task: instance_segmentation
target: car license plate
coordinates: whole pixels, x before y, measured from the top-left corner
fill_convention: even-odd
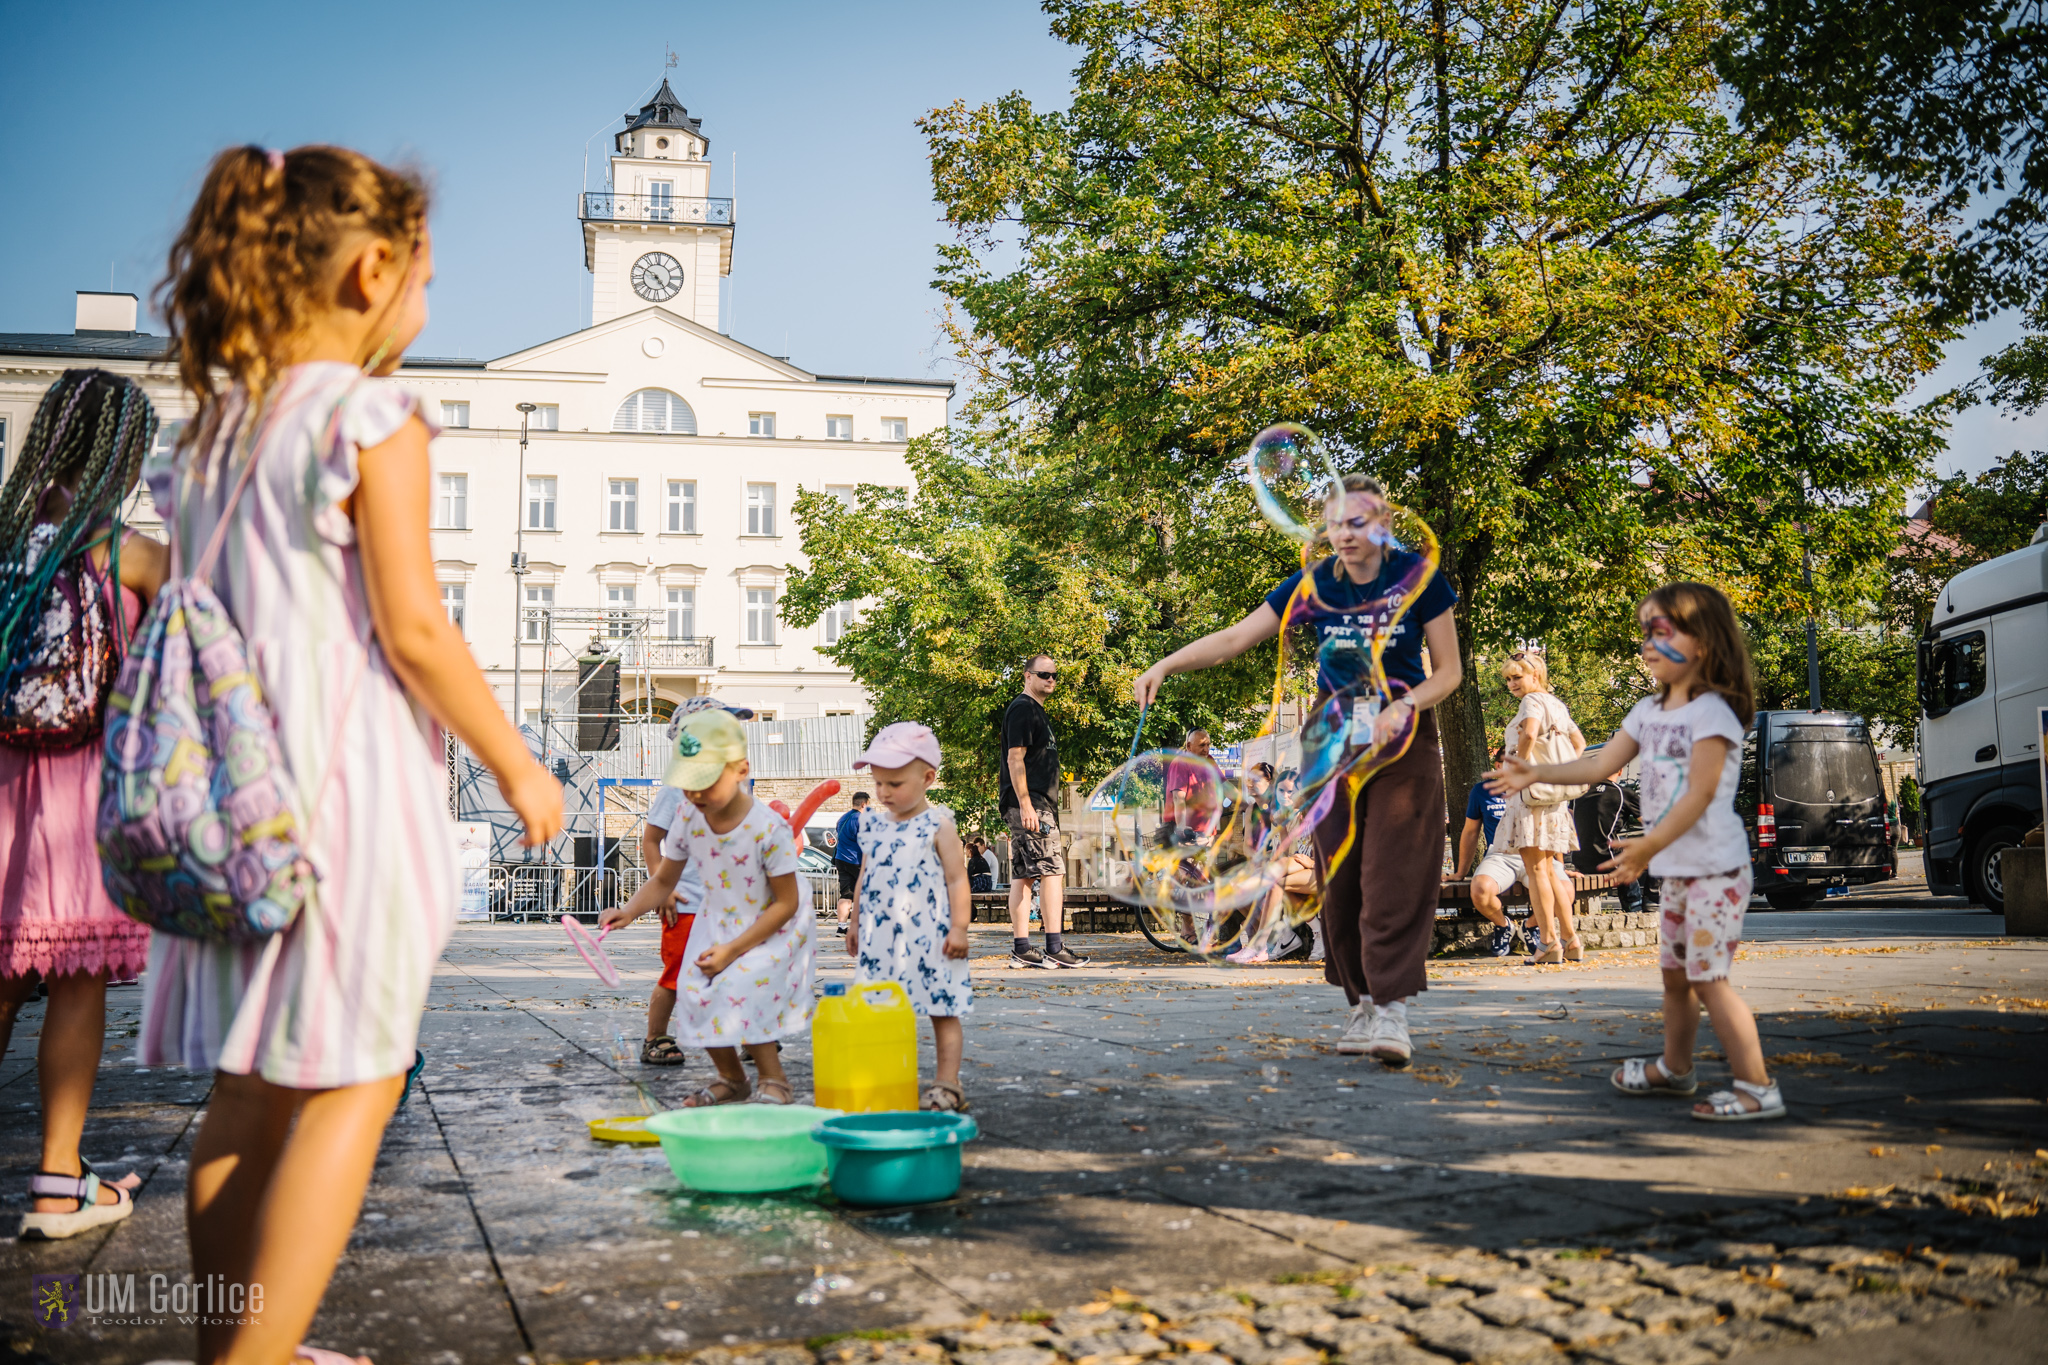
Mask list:
[[[1787,865],[1802,864],[1822,864],[1827,861],[1828,849],[1795,849],[1784,851],[1784,861]]]

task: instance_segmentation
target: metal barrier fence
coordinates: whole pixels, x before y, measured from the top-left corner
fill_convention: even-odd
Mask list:
[[[489,906],[492,919],[513,921],[554,920],[563,915],[595,916],[611,906],[626,904],[647,879],[646,869],[633,862],[617,867],[580,867],[557,864],[496,864],[489,871]],[[799,873],[808,907],[814,914],[829,915],[837,909],[838,885],[835,873]]]

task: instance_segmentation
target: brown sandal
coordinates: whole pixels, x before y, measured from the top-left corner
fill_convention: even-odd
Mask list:
[[[782,1106],[794,1104],[794,1094],[792,1086],[786,1080],[764,1079],[758,1081],[758,1092],[754,1097],[753,1102],[758,1104]]]
[[[737,1083],[723,1076],[718,1076],[689,1096],[682,1103],[683,1108],[711,1107],[744,1102],[750,1097],[751,1089],[744,1078]]]
[[[920,1109],[929,1112],[956,1113],[967,1113],[970,1107],[962,1089],[957,1086],[935,1081],[925,1089],[920,1101]]]
[[[1574,935],[1564,951],[1564,960],[1571,962],[1584,961],[1584,945],[1578,936]]]

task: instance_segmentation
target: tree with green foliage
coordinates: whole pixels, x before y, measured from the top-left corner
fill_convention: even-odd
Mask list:
[[[1821,138],[1756,138],[1733,125],[1709,57],[1726,26],[1712,0],[1624,0],[1596,5],[1434,0],[1047,0],[1054,32],[1078,52],[1071,106],[1040,110],[1018,95],[928,115],[935,192],[958,236],[940,255],[952,337],[973,381],[959,432],[917,455],[920,486],[911,506],[799,504],[811,569],[794,583],[787,610],[799,622],[850,596],[879,602],[838,649],[889,715],[961,716],[968,735],[1001,704],[1020,651],[1044,647],[1071,670],[1052,707],[1076,771],[1094,778],[1123,756],[1134,719],[1128,683],[1153,658],[1245,613],[1296,563],[1292,546],[1259,519],[1246,492],[1240,457],[1255,430],[1282,419],[1310,425],[1341,468],[1372,472],[1434,528],[1453,587],[1467,684],[1441,708],[1449,791],[1460,794],[1483,765],[1489,737],[1473,657],[1528,637],[1591,659],[1633,654],[1633,602],[1661,577],[1706,577],[1755,610],[1805,610],[1797,567],[1803,537],[1817,545],[1816,598],[1867,599],[1911,486],[1938,440],[1940,415],[1900,404],[1947,334],[1898,283],[1906,262],[1942,247],[1941,225],[1916,201],[1879,190]],[[1170,682],[1156,722],[1170,740],[1191,723],[1240,721],[1269,694],[1271,655]]]

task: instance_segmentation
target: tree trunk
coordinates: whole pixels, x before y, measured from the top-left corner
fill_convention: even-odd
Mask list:
[[[1485,729],[1474,662],[1472,638],[1468,616],[1470,599],[1462,592],[1454,613],[1464,680],[1452,695],[1436,707],[1444,761],[1446,814],[1454,845],[1462,820],[1470,787],[1490,765],[1490,746]]]

